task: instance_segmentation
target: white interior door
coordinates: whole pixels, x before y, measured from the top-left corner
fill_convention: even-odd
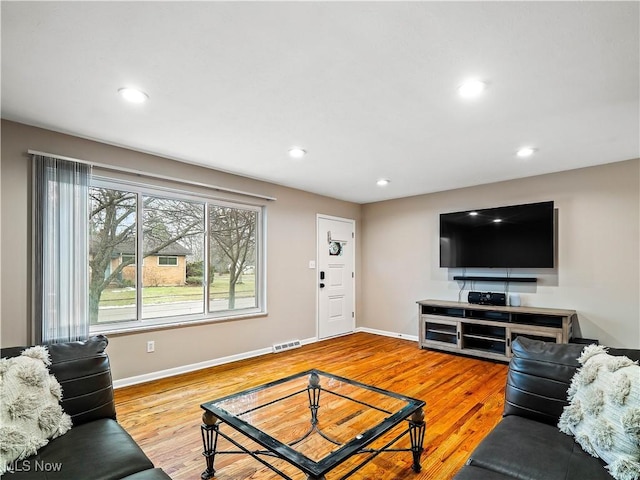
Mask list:
[[[318,338],[324,338],[353,332],[355,328],[355,280],[354,251],[355,221],[353,220],[318,215],[317,222],[317,252],[318,266],[317,270],[318,300]]]

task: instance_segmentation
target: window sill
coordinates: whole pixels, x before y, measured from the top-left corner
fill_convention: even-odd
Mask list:
[[[196,319],[176,321],[172,321],[150,320],[141,325],[122,327],[118,328],[118,325],[91,326],[90,331],[91,335],[101,334],[108,336],[117,336],[133,334],[142,332],[199,326],[209,324],[226,322],[238,320],[243,320],[268,316],[268,312],[256,312],[220,317],[203,317]]]

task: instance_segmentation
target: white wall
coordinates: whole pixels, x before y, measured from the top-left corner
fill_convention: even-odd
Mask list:
[[[360,326],[417,336],[417,300],[429,299],[457,300],[462,284],[452,280],[453,274],[461,274],[461,269],[439,268],[439,213],[514,204],[554,200],[558,218],[558,261],[556,270],[519,270],[541,279],[535,284],[511,284],[510,291],[521,293],[523,305],[576,309],[583,338],[596,338],[608,345],[640,348],[640,159],[624,162],[444,192],[364,205],[362,213],[362,286]],[[472,289],[483,291],[503,291],[504,283],[476,283]],[[505,274],[504,269],[495,272],[475,270],[474,273]],[[466,300],[468,284],[461,298]]]

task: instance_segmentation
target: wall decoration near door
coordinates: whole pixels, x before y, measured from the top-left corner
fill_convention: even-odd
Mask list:
[[[329,255],[336,256],[338,256],[342,254],[342,246],[340,242],[333,241],[329,241]]]

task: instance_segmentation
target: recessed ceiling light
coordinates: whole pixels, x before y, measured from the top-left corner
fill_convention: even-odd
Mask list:
[[[390,180],[386,179],[380,179],[375,183],[379,186],[385,186],[389,184],[390,182]]]
[[[495,223],[499,223],[503,221],[499,218],[497,218],[492,221]]]
[[[532,147],[522,147],[516,153],[518,157],[524,158],[532,156],[536,151],[536,149]]]
[[[458,87],[458,91],[460,96],[464,98],[474,98],[480,95],[486,88],[486,83],[479,80],[468,80]]]
[[[288,150],[289,156],[293,158],[298,159],[302,158],[306,155],[307,151],[303,149],[298,147],[293,147]]]
[[[477,216],[478,214],[478,212],[474,211],[468,213],[470,214],[468,215],[473,216]]]
[[[118,93],[126,100],[133,103],[143,103],[150,97],[144,92],[136,89],[130,88],[119,88]]]

